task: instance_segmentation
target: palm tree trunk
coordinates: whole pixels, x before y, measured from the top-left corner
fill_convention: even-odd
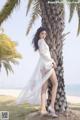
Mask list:
[[[63,62],[63,42],[64,38],[62,33],[64,29],[65,26],[64,21],[64,7],[63,3],[58,3],[48,4],[48,0],[40,0],[40,6],[42,14],[41,13],[42,21],[42,26],[45,26],[48,31],[47,44],[49,45],[52,58],[56,61],[57,65],[56,73],[58,81],[58,87],[56,100],[55,104],[55,108],[57,112],[61,112],[66,111],[68,106],[67,105],[65,90],[64,77]],[[47,81],[49,81],[48,88],[48,96],[47,105],[47,109],[51,102],[51,93],[52,85],[50,79]]]

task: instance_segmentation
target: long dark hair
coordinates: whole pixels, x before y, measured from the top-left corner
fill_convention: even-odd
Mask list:
[[[40,27],[36,30],[38,31],[36,32],[32,41],[33,47],[34,45],[34,50],[37,51],[38,49],[38,43],[40,32],[44,31],[48,32],[47,31],[45,27]]]

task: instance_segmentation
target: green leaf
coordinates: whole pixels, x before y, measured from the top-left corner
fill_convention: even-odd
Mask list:
[[[7,1],[3,8],[0,12],[0,24],[5,20],[7,19],[10,14],[11,14],[13,10],[16,6],[17,5],[20,3],[20,0],[7,0]]]
[[[67,22],[70,22],[73,16],[76,5],[75,3],[71,3],[69,6],[70,12],[69,21]]]
[[[32,4],[33,0],[29,0],[27,7],[26,14],[27,15],[29,11]]]
[[[6,71],[7,74],[7,76],[9,72],[13,72],[14,74],[14,72],[9,62],[5,62],[4,60],[3,65]]]
[[[79,2],[79,0],[67,0],[67,2],[76,3],[74,2]]]
[[[32,15],[27,29],[26,34],[27,35],[28,35],[32,27],[32,26],[37,18],[38,18],[41,13],[40,6],[40,1],[39,0],[35,0],[31,3],[33,4],[32,11]]]
[[[78,16],[78,21],[79,19],[78,24],[78,28],[77,35],[79,35],[80,31],[80,3],[78,3],[76,8]]]

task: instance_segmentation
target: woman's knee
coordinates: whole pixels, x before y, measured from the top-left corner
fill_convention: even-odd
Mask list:
[[[55,73],[52,73],[51,77],[50,78],[51,81],[53,86],[59,87],[58,86],[58,81]]]
[[[41,93],[46,93],[47,87],[47,83],[46,83],[42,85],[41,89]]]
[[[55,80],[53,80],[52,83],[53,86],[58,87],[58,83],[57,79]]]
[[[57,79],[54,83],[57,88],[58,86],[58,82]]]
[[[46,88],[42,86],[41,91],[41,93],[46,93]]]

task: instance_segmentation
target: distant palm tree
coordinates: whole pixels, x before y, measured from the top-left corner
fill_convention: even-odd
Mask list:
[[[56,111],[66,111],[67,107],[67,104],[65,92],[64,76],[63,59],[63,42],[65,38],[66,34],[64,33],[63,35],[64,27],[65,27],[64,20],[64,4],[62,3],[56,3],[50,4],[49,5],[48,0],[29,0],[26,14],[28,14],[29,11],[32,6],[32,16],[27,30],[26,34],[28,34],[30,30],[31,29],[33,24],[38,16],[41,16],[42,20],[42,26],[45,26],[48,30],[49,31],[48,34],[47,42],[50,48],[51,54],[53,58],[54,58],[56,62],[58,67],[57,68],[56,72],[59,83],[58,84],[58,90],[56,99],[55,106]],[[17,0],[15,0],[15,3],[12,3],[13,0],[9,0],[6,4],[3,9],[2,10],[2,14],[0,14],[0,24],[10,15],[13,9],[14,7],[15,9],[15,5],[17,5],[19,1]],[[70,15],[69,22],[71,21],[74,11],[75,7],[77,12],[79,20],[78,26],[78,30],[77,35],[79,35],[80,31],[80,3],[72,3],[68,3],[70,10]],[[48,107],[51,101],[51,87],[52,85],[49,79],[49,83],[48,88],[49,88],[48,93],[47,107]],[[11,3],[13,4],[11,8],[10,6],[10,9],[6,9],[6,7],[5,6],[8,4],[9,7]],[[76,0],[67,0],[67,2],[76,2],[74,1]],[[64,0],[56,0],[58,1],[62,2]],[[5,9],[7,13],[7,14],[4,13]],[[51,1],[55,1],[55,0],[51,0]],[[75,1],[77,2],[79,1],[77,0]]]
[[[18,59],[22,58],[21,57],[21,54],[17,52],[16,47],[16,43],[15,42],[10,40],[8,36],[4,34],[0,34],[0,71],[2,66],[2,64],[5,69],[8,76],[9,71],[10,72],[14,72],[12,68],[12,64],[18,64],[17,58]]]

